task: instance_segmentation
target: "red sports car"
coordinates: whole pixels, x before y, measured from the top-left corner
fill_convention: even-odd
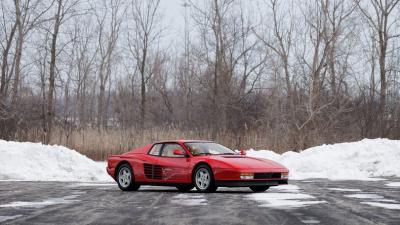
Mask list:
[[[281,165],[270,160],[249,157],[238,154],[232,150],[219,144],[208,141],[180,140],[159,142],[142,147],[120,155],[113,155],[108,158],[107,173],[115,179],[120,189],[124,191],[129,191],[138,190],[141,185],[150,185],[173,186],[177,187],[181,191],[189,191],[194,187],[201,192],[214,192],[219,187],[247,187],[256,192],[266,191],[270,186],[274,186],[288,183],[288,169]]]

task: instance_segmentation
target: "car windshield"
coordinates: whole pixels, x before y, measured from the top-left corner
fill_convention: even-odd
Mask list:
[[[185,144],[191,153],[191,154],[195,156],[204,155],[231,155],[236,154],[235,152],[228,148],[222,145],[216,143],[208,142],[187,142]]]

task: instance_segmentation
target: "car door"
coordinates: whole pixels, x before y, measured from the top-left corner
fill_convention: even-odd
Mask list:
[[[190,182],[190,173],[189,168],[190,158],[186,157],[186,155],[174,155],[174,150],[180,150],[187,154],[181,145],[177,143],[165,143],[162,148],[160,157],[159,158],[159,164],[162,168],[163,180],[164,182],[175,183],[183,183]]]
[[[143,178],[145,181],[152,182],[161,182],[163,179],[162,169],[160,165],[159,166],[159,162],[161,151],[163,144],[159,143],[160,144],[154,144],[150,150],[146,156],[145,154],[142,158],[143,162]]]

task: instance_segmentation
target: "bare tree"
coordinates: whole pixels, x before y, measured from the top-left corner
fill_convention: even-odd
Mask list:
[[[99,60],[98,76],[100,84],[99,84],[98,107],[97,126],[99,130],[107,125],[106,111],[108,110],[108,105],[105,100],[106,90],[106,85],[109,84],[109,80],[111,75],[112,65],[114,59],[114,55],[117,43],[120,33],[120,29],[123,17],[124,12],[122,8],[122,1],[118,0],[108,1],[103,1],[104,6],[104,12],[100,14],[95,11],[96,15],[96,19],[98,24],[98,38]],[[110,7],[112,11],[108,11]]]
[[[264,0],[265,4],[242,0],[183,0],[185,28],[181,39],[175,34],[171,39],[166,35],[160,0],[109,0],[93,1],[63,0],[2,0],[0,7],[0,138],[47,142],[69,145],[100,160],[107,154],[96,150],[117,147],[122,151],[155,139],[184,137],[189,138],[213,138],[233,148],[267,148],[281,151],[303,149],[317,144],[353,140],[366,137],[400,138],[399,67],[399,0],[343,0],[297,1]]]
[[[141,97],[140,112],[140,128],[144,130],[147,111],[146,88],[147,84],[152,75],[149,59],[153,46],[161,39],[162,29],[160,26],[159,6],[160,0],[150,0],[146,1],[136,0],[131,0],[130,5],[134,34],[129,34],[128,41],[129,50],[135,61],[135,64],[138,69],[140,77],[140,93]]]
[[[12,99],[13,97],[13,105],[17,104],[15,103],[16,99],[18,95],[18,88],[21,75],[21,63],[22,53],[26,36],[34,29],[38,27],[42,23],[50,20],[44,16],[51,8],[53,4],[52,2],[47,6],[41,9],[41,0],[27,0],[22,2],[22,4],[20,0],[14,0],[16,18],[17,30],[18,33],[17,36],[15,54],[15,70],[14,78]]]
[[[6,24],[6,20],[4,17],[7,13],[5,10],[4,2],[1,5],[3,11],[2,12],[4,24],[2,25],[4,34],[5,44],[3,45],[2,43],[2,53],[1,70],[0,91],[0,111],[1,111],[5,110],[3,109],[5,102],[6,93],[9,83],[7,77],[9,70],[9,64],[8,59],[9,55],[17,28],[18,24],[17,20],[10,25]]]
[[[50,56],[49,75],[49,85],[47,102],[47,129],[45,142],[48,143],[50,142],[52,133],[52,128],[55,115],[54,108],[54,98],[55,86],[56,70],[57,48],[57,42],[61,26],[64,21],[67,17],[71,15],[73,8],[78,2],[78,1],[71,2],[67,0],[56,0],[56,5],[57,9],[53,19],[54,21],[53,26],[53,30],[51,34]]]
[[[279,12],[279,0],[270,0],[269,4],[272,11],[272,17],[273,25],[272,29],[273,39],[271,40],[267,40],[261,36],[255,31],[256,36],[270,49],[275,52],[282,62],[282,66],[284,71],[284,77],[286,85],[288,101],[289,102],[291,101],[292,91],[292,76],[290,71],[289,58],[292,50],[293,28],[294,24],[292,20],[286,21],[285,17],[286,18],[290,18],[291,12],[287,11]]]
[[[366,20],[369,26],[373,31],[374,37],[373,41],[377,43],[378,60],[379,64],[380,90],[379,113],[380,131],[380,135],[385,135],[387,131],[385,120],[387,115],[385,115],[386,106],[387,84],[387,75],[390,70],[387,64],[389,42],[391,38],[400,37],[400,33],[394,33],[394,31],[398,25],[399,15],[398,7],[400,0],[386,0],[388,1],[373,0],[367,1],[371,4],[365,5],[363,1],[355,1],[358,6],[358,8]]]
[[[251,120],[246,114],[246,110],[242,107],[252,93],[255,84],[259,79],[263,71],[265,59],[265,52],[260,53],[258,50],[258,40],[254,39],[251,22],[249,15],[252,13],[242,9],[242,4],[229,0],[223,1],[208,1],[203,4],[195,3],[191,3],[195,11],[193,19],[199,31],[200,36],[199,45],[195,51],[199,61],[205,64],[205,70],[201,72],[202,82],[209,93],[207,93],[209,99],[207,107],[209,125],[212,131],[212,138],[217,138],[218,131],[227,130],[233,131],[237,135],[241,135],[241,131],[245,129],[247,120]]]
[[[92,75],[95,69],[95,60],[98,53],[98,47],[93,48],[91,47],[96,38],[96,34],[92,28],[90,22],[85,21],[82,26],[78,26],[83,23],[81,17],[76,20],[77,32],[81,33],[78,37],[77,43],[76,68],[76,78],[75,82],[76,88],[75,92],[76,100],[76,109],[74,119],[77,123],[80,128],[87,127],[89,113],[87,113],[87,105],[89,102],[88,96],[89,90],[91,85],[89,84],[92,79]]]
[[[210,123],[212,131],[212,138],[216,140],[217,134],[221,127],[226,127],[226,101],[223,100],[224,95],[228,90],[230,84],[229,80],[232,76],[232,73],[229,73],[226,57],[228,53],[226,39],[225,40],[227,21],[227,16],[233,5],[233,0],[228,0],[220,1],[215,0],[207,2],[203,5],[192,2],[191,3],[196,13],[194,14],[193,19],[198,27],[200,34],[201,42],[202,46],[200,48],[198,53],[200,57],[205,57],[205,61],[207,64],[208,81],[206,83],[210,90],[210,95],[211,105],[207,107],[211,108]]]

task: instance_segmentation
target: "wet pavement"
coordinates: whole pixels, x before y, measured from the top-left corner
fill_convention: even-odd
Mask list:
[[[288,185],[273,187],[262,193],[253,193],[249,188],[219,188],[216,193],[205,194],[199,193],[194,189],[188,193],[183,193],[172,187],[156,187],[144,186],[135,192],[123,192],[113,183],[36,182],[0,181],[0,224],[169,224],[173,225],[182,224],[400,224],[400,180],[396,178],[386,178],[379,181],[332,181],[324,179],[293,181]]]

